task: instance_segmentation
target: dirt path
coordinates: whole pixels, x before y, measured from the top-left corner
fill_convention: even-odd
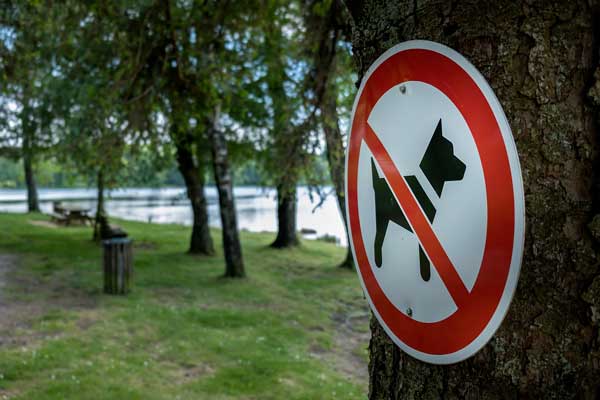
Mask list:
[[[333,363],[338,372],[360,385],[366,385],[368,381],[368,361],[366,353],[370,338],[369,323],[369,308],[361,300],[357,302],[340,302],[339,309],[331,317],[336,332],[333,337],[334,341],[332,348],[326,349],[315,343],[309,348],[310,356]],[[311,329],[318,331],[324,331],[325,327],[316,326]]]
[[[96,297],[64,286],[59,277],[53,277],[44,281],[19,271],[19,256],[8,254],[0,254],[0,346],[25,346],[37,339],[48,337],[30,328],[33,321],[53,309],[67,310],[72,309],[91,309],[95,307],[97,301]],[[30,295],[35,292],[35,296]]]
[[[6,306],[5,291],[7,285],[8,275],[10,271],[16,268],[16,257],[12,255],[0,254],[0,322],[3,318],[2,311],[3,306]]]
[[[368,382],[368,362],[363,352],[368,345],[370,339],[369,322],[369,311],[366,305],[363,307],[352,305],[346,312],[336,313],[331,317],[336,323],[339,332],[334,336],[335,345],[338,350],[337,355],[341,359],[338,365],[342,373],[353,378],[360,383]]]
[[[14,344],[19,345],[24,343],[17,339],[11,332],[18,328],[22,320],[24,315],[27,315],[27,311],[22,305],[10,300],[6,293],[9,286],[9,282],[11,277],[11,273],[16,270],[18,261],[16,256],[7,254],[0,254],[0,346],[8,344]]]

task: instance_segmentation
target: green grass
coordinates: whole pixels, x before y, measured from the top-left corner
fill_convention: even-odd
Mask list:
[[[127,296],[108,296],[101,293],[101,248],[90,241],[91,228],[53,228],[31,224],[30,220],[47,221],[46,216],[0,214],[0,254],[15,254],[18,266],[7,274],[8,285],[1,289],[0,298],[18,319],[0,324],[0,338],[11,338],[0,345],[0,399],[283,399],[357,399],[366,397],[366,379],[347,373],[366,360],[366,340],[360,340],[350,349],[346,335],[368,332],[366,307],[355,272],[335,268],[343,260],[344,250],[331,244],[306,240],[299,249],[288,250],[269,249],[272,234],[241,233],[247,278],[232,280],[222,278],[224,263],[220,247],[220,231],[212,232],[218,253],[214,258],[185,255],[190,228],[173,225],[157,225],[119,221],[137,243],[134,249],[135,271],[132,293]],[[334,322],[346,314],[356,327]]]

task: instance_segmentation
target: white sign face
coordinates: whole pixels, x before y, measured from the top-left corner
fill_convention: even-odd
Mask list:
[[[421,360],[439,364],[458,362],[472,355],[487,343],[499,326],[508,309],[518,280],[524,239],[524,201],[521,175],[516,148],[508,123],[500,105],[486,81],[468,61],[449,48],[432,42],[410,41],[396,46],[385,53],[372,65],[363,80],[355,101],[346,164],[346,188],[347,209],[352,248],[362,285],[374,313],[388,334],[404,351]]]

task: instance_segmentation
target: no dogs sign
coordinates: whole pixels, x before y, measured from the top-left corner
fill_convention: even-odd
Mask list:
[[[372,310],[387,333],[405,352],[423,361],[439,364],[458,362],[474,354],[487,343],[501,323],[508,309],[518,281],[524,238],[524,203],[522,179],[516,148],[509,125],[499,102],[483,76],[460,54],[440,44],[424,41],[411,41],[397,45],[378,58],[365,75],[355,100],[346,161],[346,201],[352,248],[362,286]]]

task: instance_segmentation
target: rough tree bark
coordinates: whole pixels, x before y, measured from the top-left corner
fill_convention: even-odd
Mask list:
[[[230,171],[228,163],[228,153],[226,140],[222,131],[218,125],[219,112],[217,111],[213,120],[208,125],[208,134],[211,146],[214,174],[219,196],[220,212],[222,227],[222,234],[224,254],[226,263],[225,277],[240,278],[245,276],[245,272],[238,232],[237,221],[233,191],[233,185]]]
[[[580,398],[594,399],[600,397],[600,355],[598,331],[600,320],[600,279],[598,257],[600,249],[600,201],[598,143],[598,112],[600,105],[600,86],[593,78],[599,60],[600,16],[598,8],[583,0],[563,1],[402,1],[368,0],[363,2],[345,2],[353,18],[353,48],[360,78],[377,57],[394,44],[409,39],[428,39],[444,43],[462,53],[484,74],[502,103],[516,139],[524,179],[527,213],[525,252],[518,288],[512,305],[499,331],[479,353],[466,361],[450,366],[433,366],[412,359],[392,344],[375,319],[371,321],[372,339],[370,345],[370,399],[401,399],[469,398],[473,399],[534,398],[557,399]]]
[[[33,149],[33,137],[32,128],[29,121],[28,123],[29,113],[24,111],[24,116],[22,119],[23,130],[22,143],[22,155],[25,179],[27,191],[27,196],[28,212],[40,212],[39,200],[33,167],[34,150]]]
[[[201,160],[195,162],[192,150],[193,139],[190,136],[174,134],[173,137],[180,139],[176,143],[176,148],[178,168],[184,179],[188,198],[190,201],[193,213],[193,224],[189,250],[189,254],[195,254],[214,255],[214,247],[209,228],[208,219],[207,203],[204,191],[205,179]]]

